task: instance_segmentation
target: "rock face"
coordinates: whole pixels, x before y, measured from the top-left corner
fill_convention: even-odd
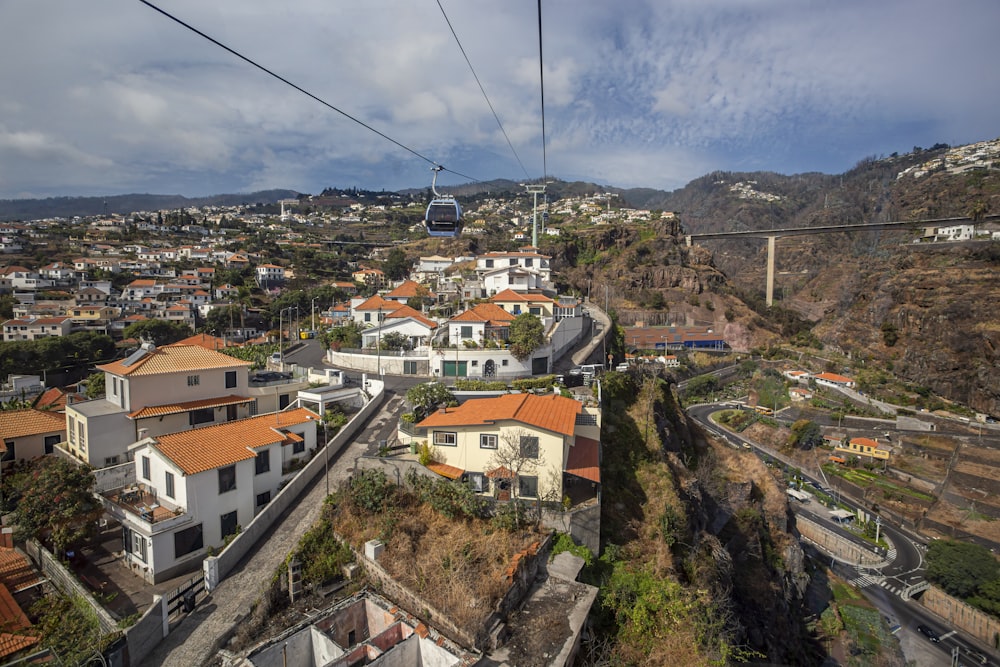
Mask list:
[[[890,365],[895,374],[944,398],[964,404],[981,413],[1000,415],[1000,291],[1000,244],[987,242],[972,244],[941,243],[931,246],[897,250],[883,266],[860,271],[855,300],[838,317],[825,319],[815,330],[824,341],[866,354],[884,365]]]

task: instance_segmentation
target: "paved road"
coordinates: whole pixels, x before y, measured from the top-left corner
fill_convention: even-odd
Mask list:
[[[259,597],[264,586],[290,551],[295,547],[302,534],[317,522],[325,493],[324,475],[318,475],[299,499],[275,524],[267,540],[259,542],[243,561],[192,614],[187,617],[155,650],[143,663],[168,667],[191,667],[204,664],[217,653],[219,638],[229,637],[236,624],[249,614],[254,603]],[[390,422],[394,424],[402,402],[402,397],[388,395],[382,407],[361,430],[358,437],[337,454],[330,464],[329,473],[331,490],[351,474],[356,458],[377,447],[377,434],[384,432]]]

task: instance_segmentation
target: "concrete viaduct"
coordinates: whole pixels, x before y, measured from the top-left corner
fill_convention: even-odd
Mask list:
[[[1000,219],[1000,214],[984,215],[979,221],[968,217],[943,218],[909,221],[891,221],[879,223],[856,223],[775,229],[723,232],[714,232],[690,234],[685,237],[687,247],[692,246],[695,240],[731,238],[762,238],[767,240],[766,304],[771,307],[773,300],[776,240],[780,237],[802,235],[808,235],[865,231],[872,231],[950,226],[964,224],[974,224],[984,221]]]

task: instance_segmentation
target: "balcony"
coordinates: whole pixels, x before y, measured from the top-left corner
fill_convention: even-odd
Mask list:
[[[133,518],[151,525],[156,525],[158,530],[173,526],[178,522],[171,522],[169,526],[165,523],[183,516],[181,523],[192,518],[186,514],[183,508],[168,501],[164,501],[157,498],[156,488],[140,483],[107,491],[101,494],[106,510],[117,519],[122,520],[129,514]]]

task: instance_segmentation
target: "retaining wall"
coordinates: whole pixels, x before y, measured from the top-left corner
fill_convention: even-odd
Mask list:
[[[881,557],[843,537],[798,514],[795,520],[799,534],[826,552],[847,563],[873,566],[882,562]]]
[[[152,604],[146,611],[139,620],[125,631],[125,635],[128,649],[129,663],[133,665],[141,665],[146,658],[169,632],[167,604],[166,597],[159,595],[154,595]]]
[[[384,397],[384,382],[369,379],[368,387],[372,393],[369,401],[309,462],[244,529],[230,544],[217,555],[206,558],[203,562],[206,591],[211,591],[219,584],[256,543],[268,533],[274,523],[288,507],[297,501],[301,493],[317,475],[324,473],[329,459],[351,440],[359,429],[380,406]]]
[[[32,539],[25,544],[25,551],[37,568],[47,576],[58,589],[84,599],[94,612],[99,624],[102,633],[110,633],[118,630],[117,621],[110,615],[108,611],[95,600],[90,590],[85,587],[66,567],[38,542]]]
[[[1000,620],[985,613],[960,600],[949,595],[935,586],[931,586],[921,597],[921,604],[947,621],[948,625],[952,627],[957,627],[992,647],[996,648],[1000,639]]]

